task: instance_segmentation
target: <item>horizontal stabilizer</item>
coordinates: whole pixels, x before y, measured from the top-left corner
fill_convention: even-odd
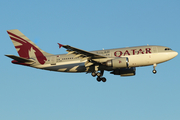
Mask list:
[[[4,55],[19,62],[24,62],[22,63],[29,62],[34,62],[34,60],[30,59],[28,59],[20,57],[13,55]]]

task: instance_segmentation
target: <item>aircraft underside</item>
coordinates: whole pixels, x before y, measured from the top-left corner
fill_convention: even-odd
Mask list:
[[[135,67],[127,68],[114,68],[102,65],[91,66],[87,67],[84,64],[86,63],[84,62],[80,63],[78,63],[62,65],[52,65],[49,67],[38,67],[41,69],[53,71],[62,72],[68,72],[75,73],[80,72],[78,73],[82,72],[91,73],[92,76],[95,77],[97,76],[97,81],[99,82],[101,81],[106,82],[106,79],[107,78],[103,77],[104,71],[110,71],[110,74],[125,76],[133,76],[135,75],[135,71],[136,71]]]

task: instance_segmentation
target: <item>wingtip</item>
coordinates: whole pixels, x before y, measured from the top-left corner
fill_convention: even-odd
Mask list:
[[[65,46],[59,43],[56,43],[60,46],[58,47],[61,48],[63,46]]]

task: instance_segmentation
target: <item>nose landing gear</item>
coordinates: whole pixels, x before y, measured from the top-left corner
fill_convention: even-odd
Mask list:
[[[153,67],[154,68],[152,72],[155,74],[157,73],[156,69],[155,69],[157,65],[158,64],[154,64]]]

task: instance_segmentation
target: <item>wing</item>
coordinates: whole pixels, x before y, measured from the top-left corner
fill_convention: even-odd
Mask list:
[[[93,59],[104,58],[108,58],[105,56],[99,55],[94,53],[79,49],[68,45],[64,45],[57,43],[59,44],[59,48],[63,47],[64,48],[68,50],[65,50],[69,53],[67,54],[72,54],[76,56],[74,57],[79,57],[83,59],[84,58]]]
[[[59,43],[57,44],[59,44],[59,48],[63,47],[64,48],[68,50],[65,50],[69,53],[66,55],[71,54],[75,55],[76,59],[77,57],[81,58],[82,62],[84,60],[88,60],[85,62],[85,66],[88,70],[90,66],[98,66],[104,62],[110,59],[112,59],[105,56],[100,55],[90,52],[83,50],[67,45],[63,45]]]

